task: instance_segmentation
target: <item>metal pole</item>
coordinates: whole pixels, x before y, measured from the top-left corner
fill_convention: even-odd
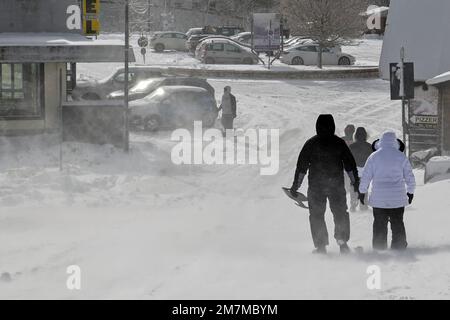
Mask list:
[[[269,58],[268,63],[268,67],[269,71],[271,67],[271,52],[273,52],[269,50],[271,50],[271,44],[272,44],[271,40],[272,24],[272,20],[270,20],[269,25],[269,32],[268,37],[269,49],[268,54]]]
[[[124,96],[124,149],[127,153],[129,150],[129,128],[128,115],[129,103],[128,105],[129,97],[129,0],[126,0],[125,5],[125,67]]]
[[[59,169],[61,173],[63,170],[63,144],[64,138],[63,133],[64,135],[63,126],[63,92],[62,94],[63,86],[63,82],[62,71],[60,68],[59,73],[59,89],[60,87],[59,98],[60,110],[59,114],[60,130],[60,136],[59,157]]]
[[[401,49],[400,55],[401,59],[401,71],[402,69],[400,84],[400,91],[402,98],[402,123],[403,137],[403,141],[407,146],[406,135],[407,137],[406,118],[406,112],[405,107],[406,109],[405,88],[405,70],[404,66],[405,54],[405,50],[403,46]]]

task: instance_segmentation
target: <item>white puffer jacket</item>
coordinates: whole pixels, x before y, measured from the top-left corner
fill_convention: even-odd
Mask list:
[[[371,183],[372,183],[372,192],[369,199],[369,206],[376,208],[400,208],[408,205],[408,200],[407,193],[414,193],[416,185],[415,178],[409,161],[405,154],[398,150],[398,144],[396,136],[394,132],[385,132],[382,137],[379,144],[379,149],[368,158],[360,184],[360,192],[367,194]]]

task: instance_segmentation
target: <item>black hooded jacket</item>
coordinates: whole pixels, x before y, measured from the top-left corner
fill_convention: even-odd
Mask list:
[[[359,180],[355,161],[345,141],[335,135],[335,123],[332,115],[320,115],[317,121],[316,126],[317,135],[308,140],[301,151],[298,160],[294,181],[294,185],[298,185],[299,176],[305,175],[309,169],[309,188],[319,190],[326,188],[344,188],[344,171],[353,173],[356,182]]]

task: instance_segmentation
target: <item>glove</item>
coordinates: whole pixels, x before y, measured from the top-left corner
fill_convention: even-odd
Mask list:
[[[366,194],[364,193],[359,193],[358,198],[362,205],[365,205],[365,198]]]
[[[414,196],[414,194],[407,193],[408,199],[409,204],[411,204],[413,200]]]

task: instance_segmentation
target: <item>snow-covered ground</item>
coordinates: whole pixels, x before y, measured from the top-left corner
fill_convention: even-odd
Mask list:
[[[240,105],[236,127],[280,129],[280,172],[274,176],[260,176],[258,166],[174,166],[170,160],[170,132],[131,134],[132,148],[129,155],[108,146],[101,147],[71,143],[63,144],[64,164],[62,173],[58,169],[59,147],[38,138],[2,138],[0,142],[0,273],[9,273],[12,281],[0,281],[0,298],[52,298],[225,299],[323,299],[340,298],[387,299],[450,298],[450,249],[449,180],[423,186],[422,171],[416,171],[419,184],[414,204],[406,211],[406,224],[410,249],[400,256],[390,253],[375,254],[371,252],[371,212],[351,214],[351,247],[364,246],[365,253],[341,257],[331,238],[328,257],[313,256],[307,212],[296,207],[282,193],[279,187],[291,184],[299,150],[307,138],[314,134],[315,118],[321,113],[334,113],[340,135],[348,122],[367,127],[372,140],[386,129],[400,130],[400,105],[389,100],[388,83],[380,80],[310,81],[259,81],[222,79],[210,81],[219,93],[225,85],[231,85]],[[66,267],[77,264],[82,270],[82,287],[79,292],[66,289]],[[366,285],[367,267],[375,265],[381,269],[381,290],[369,290]],[[327,215],[329,229],[333,226],[329,211]]]

